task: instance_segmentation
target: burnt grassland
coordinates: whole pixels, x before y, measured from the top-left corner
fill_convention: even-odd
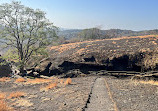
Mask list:
[[[150,35],[146,36],[142,36],[126,37],[109,39],[89,41],[65,44],[59,46],[55,46],[49,47],[49,58],[44,58],[40,57],[36,62],[29,61],[28,65],[31,77],[35,72],[39,73],[38,78],[30,79],[25,77],[19,78],[18,79],[5,77],[0,79],[0,101],[5,109],[10,110],[27,110],[31,111],[38,110],[48,110],[48,111],[53,109],[57,111],[63,110],[70,111],[70,110],[74,111],[78,110],[79,111],[83,110],[83,109],[87,103],[92,86],[96,78],[99,76],[105,77],[109,86],[111,93],[116,104],[119,110],[123,111],[138,110],[142,110],[151,109],[151,111],[157,110],[157,107],[154,107],[154,104],[158,104],[155,98],[157,97],[157,78],[157,72],[158,55],[157,51],[158,37],[157,35]],[[50,76],[46,78],[39,78],[41,75]],[[70,78],[68,77],[78,77],[76,78]]]
[[[73,43],[65,44],[58,46],[53,46],[48,48],[49,52],[49,57],[47,58],[42,58],[38,59],[33,62],[32,61],[28,62],[28,69],[32,69],[32,72],[37,72],[44,75],[50,76],[55,75],[59,75],[65,73],[66,73],[70,70],[74,69],[78,69],[82,72],[88,74],[89,71],[93,71],[93,69],[101,70],[116,71],[136,71],[140,72],[156,70],[158,69],[157,66],[158,61],[157,57],[158,53],[157,49],[158,39],[158,35],[148,35],[144,36],[140,36],[126,37],[107,39],[100,40],[86,41]]]
[[[48,78],[40,78],[36,79],[22,78],[18,79],[12,78],[6,80],[8,81],[0,81],[0,111],[38,111],[36,110],[45,111],[64,111],[62,110],[69,111],[82,111],[82,109],[85,105],[90,91],[93,83],[96,77],[84,77],[76,78],[70,79],[72,78],[63,79],[56,77],[52,77]]]

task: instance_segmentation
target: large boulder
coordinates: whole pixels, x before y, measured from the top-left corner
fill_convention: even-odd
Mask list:
[[[11,76],[12,71],[10,66],[4,59],[0,58],[0,77],[6,77]]]

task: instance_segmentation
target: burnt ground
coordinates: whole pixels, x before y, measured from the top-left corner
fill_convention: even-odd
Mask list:
[[[6,92],[8,93],[16,91],[25,92],[26,94],[27,95],[21,98],[11,99],[7,99],[8,104],[13,107],[17,110],[23,111],[27,110],[25,111],[82,111],[87,101],[92,85],[96,78],[96,77],[82,77],[78,78],[73,78],[72,80],[72,84],[70,85],[66,85],[66,86],[58,84],[56,88],[50,89],[47,91],[43,91],[39,89],[47,84],[41,84],[29,85],[18,83],[12,82],[16,80],[13,79],[9,82],[0,82],[0,91],[2,92]]]
[[[113,98],[116,103],[117,107],[119,111],[157,111],[158,109],[158,105],[157,107],[158,101],[158,86],[149,84],[145,84],[137,83],[128,78],[124,79],[117,79],[114,77],[105,77],[106,80],[110,88]]]
[[[50,89],[47,91],[39,90],[43,87],[48,83],[34,84],[28,84],[14,83],[15,79],[13,79],[9,82],[0,82],[0,91],[10,93],[8,92],[19,91],[27,93],[24,97],[11,99],[7,99],[8,104],[13,107],[17,110],[24,111],[77,111],[81,111],[86,109],[86,105],[90,103],[91,97],[89,96],[92,91],[93,86],[96,79],[96,78],[100,77],[105,78],[108,87],[109,87],[112,98],[116,105],[114,109],[118,109],[118,111],[157,111],[158,109],[158,105],[157,107],[158,101],[158,88],[156,85],[152,85],[144,84],[137,83],[131,80],[130,77],[126,78],[117,78],[113,76],[91,76],[87,77],[82,77],[72,78],[72,84],[70,85],[64,85],[58,84],[56,88]]]
[[[49,57],[45,58],[39,55],[39,59],[32,60],[33,58],[28,62],[28,65],[27,70],[32,70],[32,72],[36,72],[47,76],[58,75],[66,73],[70,70],[75,69],[80,69],[81,72],[84,73],[88,74],[88,71],[93,71],[95,68],[97,72],[99,70],[120,71],[143,71],[145,65],[152,65],[149,63],[153,60],[150,60],[148,56],[151,56],[150,52],[151,52],[157,49],[158,39],[158,35],[148,35],[144,36],[141,36],[125,37],[109,39],[98,40],[88,41],[78,42],[74,43],[64,44],[57,46],[48,47],[48,49]],[[153,64],[155,69],[153,70],[158,70],[158,66],[157,66]],[[147,66],[146,70],[150,70],[151,66]],[[145,62],[145,61],[149,61],[150,62]],[[145,64],[148,63],[150,64]]]

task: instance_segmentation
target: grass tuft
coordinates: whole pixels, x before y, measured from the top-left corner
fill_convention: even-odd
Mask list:
[[[57,87],[57,83],[52,83],[48,84],[46,87],[39,89],[42,91],[49,91],[47,90],[52,89],[56,87]]]
[[[10,81],[10,78],[8,77],[2,77],[1,79],[0,77],[0,82],[5,82]]]
[[[51,89],[56,87],[57,85],[57,83],[52,83],[48,84],[45,88],[47,89]]]
[[[64,84],[67,85],[71,84],[72,82],[71,78],[67,78]]]
[[[10,93],[10,96],[9,94],[8,99],[18,98],[23,97],[27,94],[26,93],[17,91],[18,92],[14,92]]]
[[[143,84],[144,84],[157,85],[158,85],[158,81],[150,80],[147,81],[141,80],[140,81],[136,81]]]
[[[21,82],[25,82],[27,81],[23,78],[19,78],[14,81],[17,83]]]

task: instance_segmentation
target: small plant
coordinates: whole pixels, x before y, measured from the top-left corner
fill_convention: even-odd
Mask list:
[[[27,81],[23,78],[19,78],[15,80],[16,83],[23,82]]]
[[[27,94],[26,93],[17,91],[18,92],[14,92],[10,93],[10,96],[9,94],[8,99],[18,98],[23,97]]]
[[[72,83],[72,82],[71,78],[67,78],[65,82],[65,85],[68,85]]]

